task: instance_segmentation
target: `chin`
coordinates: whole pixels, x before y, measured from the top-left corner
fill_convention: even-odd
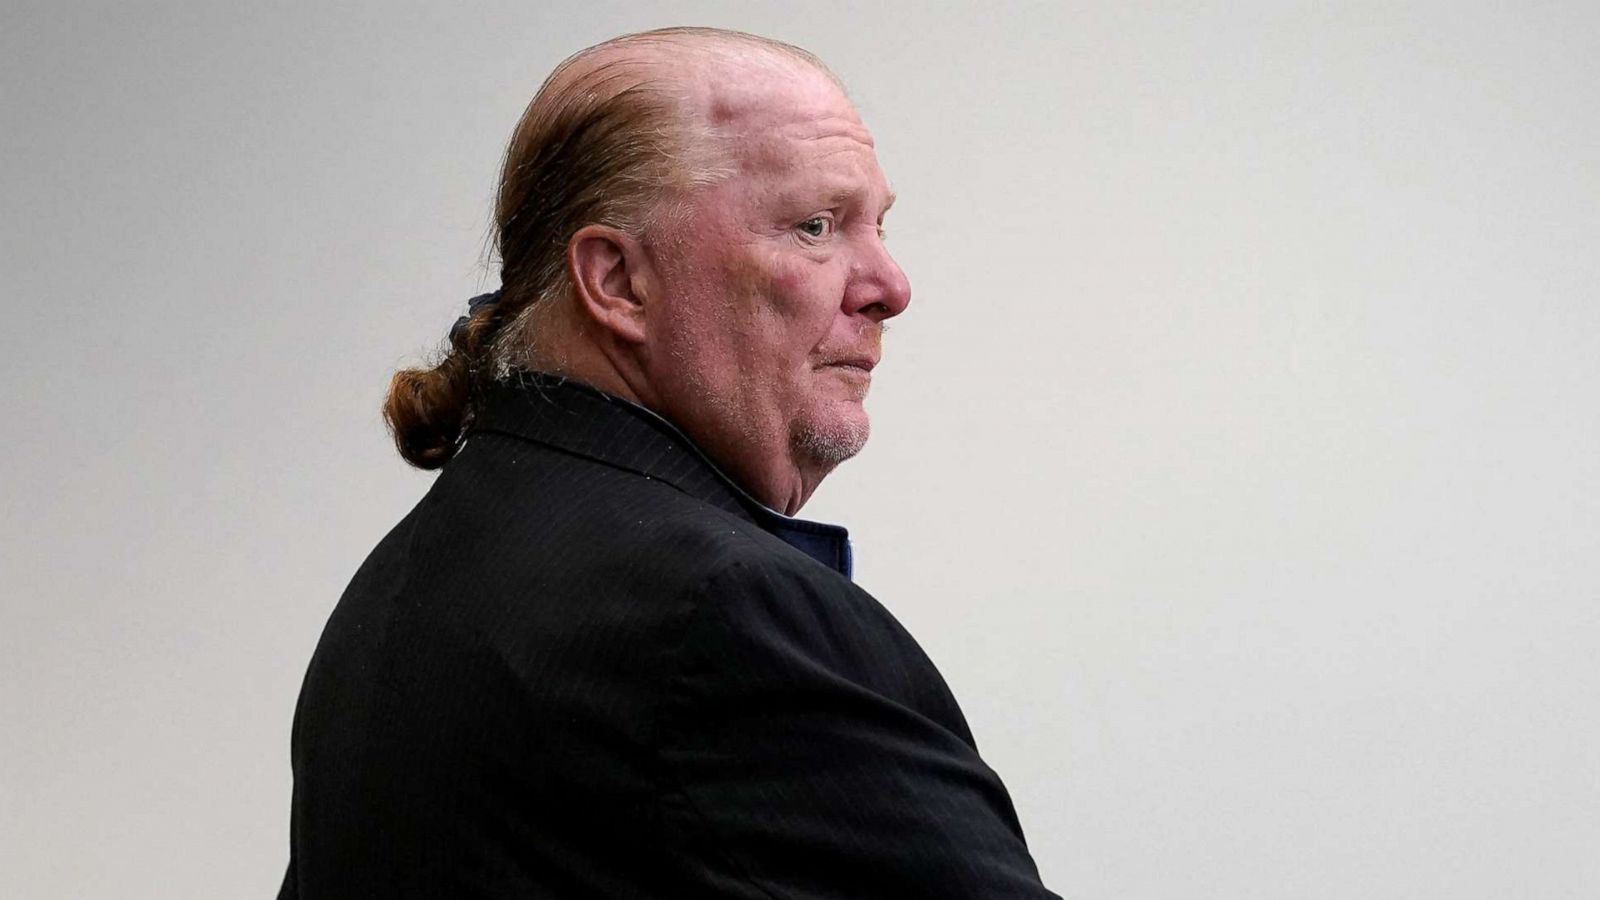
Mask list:
[[[853,410],[822,419],[818,417],[796,422],[791,443],[798,454],[826,468],[831,468],[859,453],[866,443],[870,434],[870,423],[864,411],[858,404]]]

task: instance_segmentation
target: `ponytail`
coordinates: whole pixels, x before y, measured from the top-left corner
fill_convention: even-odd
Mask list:
[[[382,414],[402,458],[419,469],[439,469],[457,453],[473,420],[477,399],[496,373],[493,357],[494,336],[503,320],[499,309],[500,292],[476,296],[469,304],[469,314],[459,319],[451,330],[446,355],[432,368],[408,368],[397,371],[392,377]]]

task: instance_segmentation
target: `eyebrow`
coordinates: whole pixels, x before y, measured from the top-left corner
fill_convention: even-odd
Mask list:
[[[855,188],[843,188],[828,195],[827,202],[836,205],[860,197],[863,192]],[[894,204],[897,198],[896,192],[890,189],[883,206],[880,215],[886,214]]]

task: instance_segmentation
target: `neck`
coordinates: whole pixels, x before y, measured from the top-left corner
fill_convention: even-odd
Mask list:
[[[675,415],[672,407],[652,385],[630,355],[599,347],[581,335],[552,334],[528,359],[531,368],[580,381],[602,391],[648,409],[684,433],[722,471],[752,497],[770,509],[790,517],[797,514],[832,467],[806,463],[789,445],[787,435],[751,436],[737,433],[712,417],[703,422],[690,415]],[[548,347],[562,348],[553,353]]]
[[[828,471],[817,469],[809,469],[796,462],[790,453],[753,454],[741,446],[739,452],[720,454],[708,447],[706,451],[729,476],[749,493],[770,509],[788,516],[795,516],[808,500]],[[691,434],[698,444],[702,438]]]

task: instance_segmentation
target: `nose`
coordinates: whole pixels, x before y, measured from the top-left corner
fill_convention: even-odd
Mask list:
[[[910,285],[906,275],[889,253],[881,238],[876,233],[864,239],[845,292],[845,313],[852,315],[863,315],[876,323],[901,314],[910,303]]]

